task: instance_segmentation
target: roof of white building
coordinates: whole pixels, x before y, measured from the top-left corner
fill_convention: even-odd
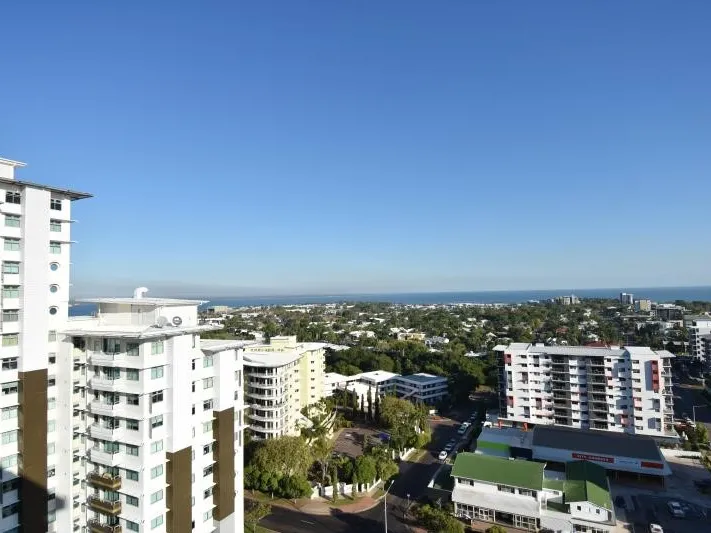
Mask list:
[[[420,384],[432,383],[433,382],[447,381],[447,378],[426,373],[418,373],[416,374],[403,376],[399,376],[399,380],[409,381]],[[397,374],[394,375],[397,376]]]
[[[147,339],[181,335],[189,333],[198,333],[220,329],[220,327],[209,325],[175,326],[170,324],[163,327],[139,325],[103,325],[99,323],[98,319],[90,320],[69,320],[69,327],[59,332],[66,335],[73,336],[83,336],[115,338]]]
[[[342,374],[334,372],[324,373],[324,383],[329,384],[346,383],[354,380],[358,378],[355,376],[346,376]]]
[[[302,357],[303,352],[291,350],[289,351],[255,352],[245,351],[243,356],[245,365],[251,366],[268,367],[280,367],[297,361]]]
[[[473,487],[457,484],[454,488],[452,494],[452,501],[487,509],[492,509],[506,513],[535,517],[539,516],[540,512],[539,507],[539,503],[534,498],[523,497],[500,492],[487,492],[474,489]]]
[[[175,306],[198,305],[206,303],[208,301],[199,300],[164,298],[150,298],[144,297],[140,298],[126,297],[107,297],[103,298],[80,299],[80,302],[88,303],[105,304],[143,305],[148,306]]]
[[[366,372],[359,374],[355,375],[359,378],[362,378],[374,381],[374,382],[379,383],[399,376],[400,375],[395,373],[384,371],[379,370],[377,371]]]
[[[200,339],[200,346],[202,350],[212,352],[219,352],[231,349],[239,349],[256,342],[257,341],[245,340],[235,340],[213,339]]]
[[[0,181],[2,183],[17,185],[53,192],[67,196],[72,200],[80,199],[91,198],[92,194],[41,184],[9,178],[2,177]],[[16,167],[21,167],[26,165],[24,163],[8,160],[4,160],[0,159],[0,163]]]

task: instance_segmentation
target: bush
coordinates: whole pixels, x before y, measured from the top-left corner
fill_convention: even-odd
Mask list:
[[[281,479],[279,483],[279,495],[285,498],[292,499],[302,498],[310,496],[312,492],[312,488],[310,483],[305,477],[298,475],[294,475],[290,476],[286,476]]]
[[[507,533],[507,529],[499,525],[494,525],[486,529],[485,533]]]
[[[464,533],[464,524],[445,510],[440,509],[427,505],[422,505],[416,509],[415,514],[419,522],[426,528],[428,532],[437,533]]]

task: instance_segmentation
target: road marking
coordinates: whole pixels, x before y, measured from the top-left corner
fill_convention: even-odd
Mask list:
[[[312,525],[316,525],[315,522],[304,520],[302,520],[300,521],[306,524]]]

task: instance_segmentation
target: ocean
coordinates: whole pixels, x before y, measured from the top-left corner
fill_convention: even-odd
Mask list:
[[[251,306],[318,304],[345,302],[386,302],[400,304],[444,304],[467,303],[519,303],[534,300],[546,300],[557,296],[573,294],[581,298],[617,298],[620,292],[634,293],[635,298],[647,298],[657,302],[672,302],[676,300],[697,301],[711,301],[711,286],[699,287],[626,288],[586,289],[572,291],[560,290],[496,291],[461,292],[382,293],[366,294],[302,295],[251,297],[238,297],[208,296],[190,299],[206,300],[210,303],[204,305],[224,305],[232,307]],[[78,304],[70,308],[70,316],[85,315],[95,311],[95,304]]]

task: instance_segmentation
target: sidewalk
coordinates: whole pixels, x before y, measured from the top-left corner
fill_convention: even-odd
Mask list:
[[[352,503],[341,503],[344,501],[339,499],[340,505],[332,505],[330,501],[323,498],[307,499],[297,499],[295,505],[293,500],[276,499],[270,500],[253,496],[249,492],[245,492],[245,498],[267,503],[270,505],[281,507],[313,515],[330,515],[336,512],[354,514],[360,513],[371,509],[377,505],[382,497],[377,499],[367,495],[359,498]]]

